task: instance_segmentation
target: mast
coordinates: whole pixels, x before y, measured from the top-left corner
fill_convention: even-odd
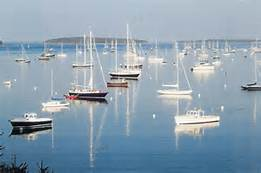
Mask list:
[[[53,97],[53,68],[51,71],[51,97]]]
[[[86,35],[84,33],[84,64],[86,64]]]
[[[179,57],[178,50],[178,46],[177,42],[175,42],[176,52],[177,65],[176,69],[177,67],[176,71],[177,69],[177,89],[179,89]]]
[[[255,79],[255,82],[257,82],[257,76],[256,63],[256,54],[255,52],[254,59],[254,64],[255,76],[254,75]]]
[[[63,43],[61,43],[61,54],[63,54]]]
[[[129,69],[129,50],[130,52],[129,48],[130,50],[129,43],[129,26],[127,23],[127,34],[126,47],[127,63],[127,69]]]
[[[118,71],[118,59],[117,46],[117,40],[115,40],[115,60],[116,58],[115,69],[117,73]]]
[[[156,52],[156,58],[158,58],[158,43],[156,39],[155,52],[156,50],[155,54]]]
[[[78,44],[76,42],[76,48],[75,46],[76,51],[75,54],[76,60],[76,64],[78,64]]]
[[[92,37],[92,32],[90,31],[89,45],[90,49],[89,48],[90,60],[91,67],[90,72],[90,81],[89,86],[90,84],[90,89],[93,89],[93,66],[92,68],[93,62],[93,52]]]

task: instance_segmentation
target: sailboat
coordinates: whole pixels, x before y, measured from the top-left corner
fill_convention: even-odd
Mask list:
[[[136,68],[132,68],[134,67],[130,65],[130,58],[133,58],[133,52],[131,52],[130,47],[130,43],[129,34],[128,23],[127,25],[127,37],[126,42],[127,40],[126,47],[126,55],[127,63],[124,67],[118,68],[114,71],[109,73],[110,76],[114,78],[120,78],[133,79],[137,79],[141,73],[141,70]]]
[[[54,97],[53,90],[53,69],[51,72],[51,100],[47,102],[42,103],[43,108],[55,107],[59,107],[59,108],[63,107],[67,108],[68,105],[69,107],[69,102],[68,102],[62,98]]]
[[[84,55],[84,61],[83,63],[79,63],[78,60],[78,53],[76,49],[76,59],[78,61],[73,64],[72,65],[73,68],[82,68],[91,67],[94,65],[91,63],[87,63],[87,50],[86,39],[86,35],[84,35],[83,39],[84,53],[83,51]],[[76,47],[77,49],[77,46]]]
[[[44,51],[40,56],[38,59],[41,60],[50,60],[51,57],[55,57],[55,55],[56,54],[52,53],[52,50],[47,48],[47,46],[45,42],[44,43]]]
[[[252,48],[251,49],[251,54],[257,53],[261,53],[261,49],[258,45],[258,40],[257,38],[255,44],[256,42],[256,46]]]
[[[156,40],[154,51],[155,49],[155,55],[153,55],[149,56],[148,61],[148,63],[163,63],[164,59],[163,61],[163,58],[160,58],[158,52],[158,43]]]
[[[111,53],[115,52],[115,48],[116,46],[114,44],[113,40],[111,40],[111,46],[110,51]]]
[[[27,57],[26,52],[23,45],[21,45],[21,57],[14,60],[19,63],[30,63],[31,62],[29,58]]]
[[[255,71],[254,75],[254,79],[255,78],[253,83],[249,83],[245,85],[242,85],[241,88],[242,90],[253,91],[261,91],[261,85],[259,84],[257,84],[257,76],[256,61],[256,54],[254,54],[254,73]]]
[[[61,51],[58,55],[57,53],[57,57],[59,57],[63,58],[67,56],[68,55],[64,53],[63,48],[63,43],[61,43]]]
[[[173,85],[161,85],[164,87],[169,87],[166,89],[158,90],[157,92],[162,95],[190,95],[192,94],[192,90],[190,84],[185,70],[182,61],[180,61],[180,57],[179,56],[177,42],[176,44],[176,55],[177,61],[176,65],[177,71],[176,69],[177,73],[177,83]],[[187,82],[188,86],[189,89],[180,89],[179,82],[180,82],[179,79],[180,79],[179,74],[179,60],[181,63],[181,65]]]
[[[115,79],[117,80],[112,80],[109,82],[107,82],[107,87],[128,87],[128,82],[123,79]],[[115,71],[119,70],[118,69],[118,60],[117,45],[117,40],[115,40]]]
[[[106,90],[95,89],[94,86],[94,82],[93,84],[94,77],[93,66],[91,66],[90,69],[90,73],[89,86],[83,85],[85,86],[75,86],[69,90],[68,95],[67,93],[66,98],[73,99],[85,99],[90,100],[95,99],[93,100],[100,99],[104,99],[105,97],[108,93]],[[93,64],[93,47],[95,50],[96,54],[103,76],[103,73],[101,65],[99,61],[96,45],[93,46],[93,42],[95,45],[95,43],[92,37],[92,32],[90,32],[89,45],[89,49],[90,63]],[[104,84],[105,82],[104,75],[103,78]],[[87,52],[85,51],[84,51],[85,53]]]
[[[205,47],[205,41],[202,42],[201,53],[199,55],[199,63],[195,64],[192,68],[191,66],[191,71],[203,71],[214,70],[215,68],[215,66],[211,63],[209,62],[208,58],[208,54]]]
[[[109,50],[109,46],[108,45],[107,40],[105,40],[103,51],[104,56],[105,55],[108,54]]]
[[[144,57],[141,57],[138,53],[136,49],[136,44],[135,40],[131,38],[131,36],[129,32],[129,26],[127,23],[127,31],[126,48],[126,52],[123,57],[127,59],[127,63],[120,66],[123,68],[138,69],[142,69],[142,65],[143,66],[139,61],[144,59]]]

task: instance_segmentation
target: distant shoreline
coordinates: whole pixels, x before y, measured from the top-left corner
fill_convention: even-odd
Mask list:
[[[51,39],[44,41],[48,44],[63,44],[61,43],[66,44],[82,44],[83,42],[83,37],[62,37],[64,38],[59,38]],[[111,42],[117,40],[117,43],[120,44],[126,44],[126,39],[120,38],[110,38],[96,37],[95,40],[96,44],[103,44],[108,43],[106,44],[111,44]],[[134,39],[137,43],[145,43],[148,42],[144,40]],[[86,37],[86,39],[89,39],[89,37]]]

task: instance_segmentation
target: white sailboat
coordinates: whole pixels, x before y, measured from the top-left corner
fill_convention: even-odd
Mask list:
[[[51,70],[51,97],[50,101],[42,103],[43,108],[54,107],[65,107],[69,106],[70,103],[68,102],[63,98],[54,97],[53,90],[53,70]]]
[[[67,54],[64,53],[63,48],[63,43],[61,43],[61,51],[58,55],[57,53],[57,57],[63,58],[67,57]]]
[[[87,63],[87,49],[86,40],[86,36],[84,33],[83,39],[84,53],[83,51],[84,55],[84,61],[83,63],[79,63],[78,60],[78,55],[76,52],[76,59],[78,61],[73,64],[72,65],[73,68],[82,68],[91,67],[94,65],[91,63]],[[91,47],[90,49],[92,49]],[[76,51],[77,53],[77,50]]]
[[[125,67],[117,68],[116,71],[110,72],[109,75],[113,78],[120,78],[133,79],[137,79],[141,73],[141,70],[134,67],[135,66],[130,65],[130,58],[134,59],[133,58],[133,52],[131,52],[130,47],[130,43],[129,34],[128,23],[127,25],[127,37],[126,42],[127,40],[126,49],[126,55],[125,55],[127,60],[126,69]]]
[[[44,42],[44,51],[40,56],[38,59],[41,60],[47,60],[47,61],[51,59],[49,58],[55,57],[55,55],[52,51],[52,50],[47,48],[46,42]]]
[[[203,41],[202,44],[201,52],[198,56],[199,58],[199,62],[192,67],[191,66],[191,71],[204,71],[215,70],[215,66],[213,64],[209,62],[208,58],[208,54],[205,47],[205,41]]]
[[[192,90],[188,79],[183,63],[180,60],[177,43],[176,44],[176,55],[177,61],[176,65],[177,77],[177,83],[173,85],[162,85],[163,87],[167,87],[167,89],[163,89],[156,91],[159,93],[157,94],[166,95],[190,95],[192,94]],[[182,69],[185,76],[186,81],[188,85],[188,89],[180,89],[180,84],[179,67],[179,62],[181,63]]]
[[[111,80],[110,82],[107,82],[107,87],[128,87],[128,82],[123,79],[119,79],[115,80]],[[118,57],[117,44],[117,40],[115,40],[115,71],[117,74],[118,70]]]
[[[21,57],[20,57],[14,60],[17,62],[20,63],[30,63],[31,62],[27,55],[23,45],[21,45]]]
[[[255,47],[251,48],[251,54],[260,53],[261,53],[261,49],[258,45],[258,39],[256,39],[256,40],[255,44],[256,43]]]
[[[108,45],[107,40],[105,40],[103,51],[104,56],[105,55],[108,54],[109,50],[109,46]]]

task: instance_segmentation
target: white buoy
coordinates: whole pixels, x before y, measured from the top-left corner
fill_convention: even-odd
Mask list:
[[[199,99],[201,96],[199,92],[198,97]]]
[[[227,84],[224,84],[224,88],[226,89],[227,88]]]
[[[36,86],[34,86],[33,89],[35,91],[39,88]]]
[[[154,114],[152,116],[154,120],[156,118],[156,114],[152,113]]]

